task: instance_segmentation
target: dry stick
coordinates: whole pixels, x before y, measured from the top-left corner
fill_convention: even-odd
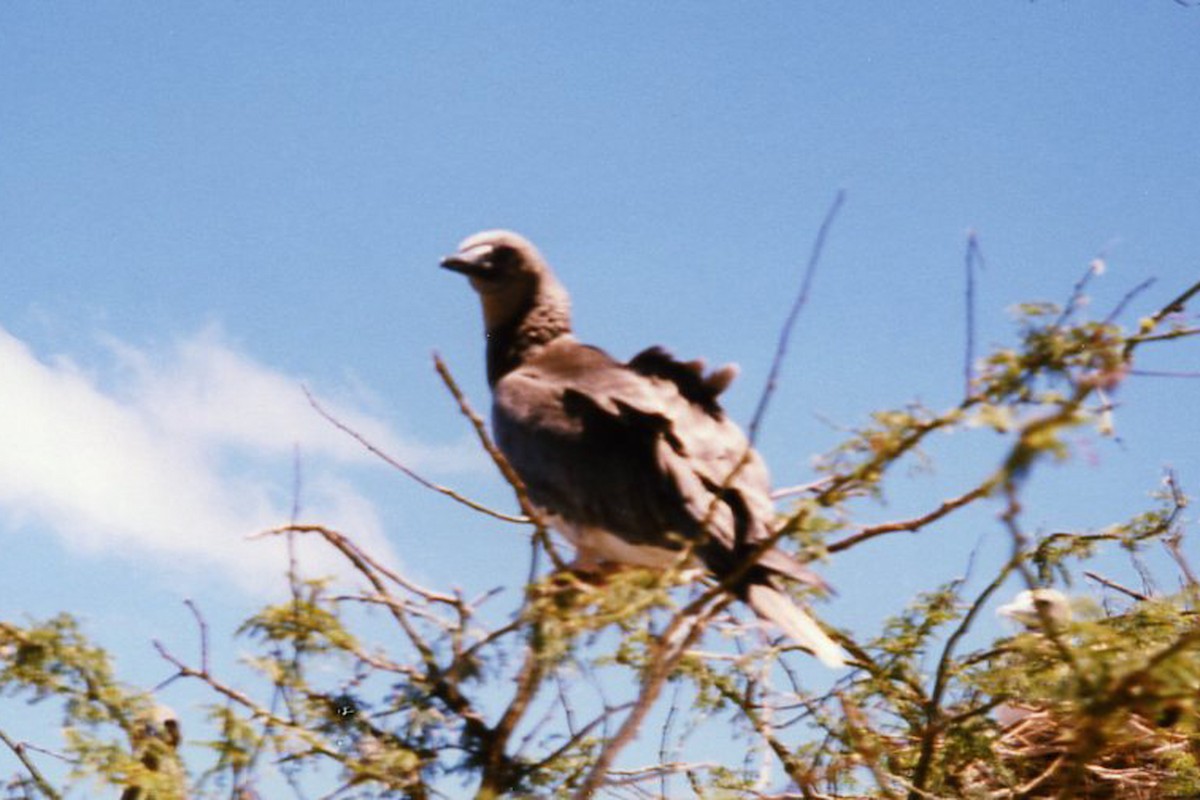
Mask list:
[[[1157,281],[1152,277],[1145,280],[1126,293],[1110,313],[1104,320],[1104,324],[1111,324],[1122,314],[1124,310],[1133,299],[1151,286]]]
[[[388,597],[389,593],[383,581],[379,576],[373,562],[356,548],[346,537],[335,531],[319,526],[290,526],[294,530],[301,532],[314,532],[319,534],[342,553],[356,570],[366,578],[381,597]],[[426,639],[419,633],[409,617],[407,610],[403,604],[385,604],[386,608],[420,654],[431,673],[431,679],[437,671],[437,664],[433,649]],[[456,601],[450,599],[451,605]]]
[[[489,791],[497,795],[507,789],[508,773],[512,765],[506,753],[507,746],[514,730],[537,693],[545,673],[545,669],[533,648],[527,646],[525,660],[517,679],[517,691],[500,720],[479,739],[485,750],[481,794]],[[519,504],[527,519],[535,524],[534,545],[531,573],[536,569],[538,545],[545,550],[558,570],[563,570],[566,566],[551,542],[542,516],[533,504],[523,481],[490,437],[483,421],[471,406],[439,354],[434,353],[433,358],[437,372],[457,402],[461,412],[470,421],[481,443],[514,491]]]
[[[1179,567],[1189,587],[1195,588],[1200,586],[1200,582],[1182,550],[1182,532],[1168,536],[1164,541],[1164,546],[1172,558]]]
[[[598,727],[605,724],[612,715],[633,707],[634,703],[627,703],[616,706],[606,708],[571,736],[560,746],[527,769],[528,774],[536,774],[547,765],[553,762],[569,751]]]
[[[313,751],[344,762],[345,757],[335,750],[325,746],[318,735],[275,714],[268,709],[256,703],[246,694],[220,681],[209,673],[189,666],[173,654],[160,641],[154,641],[153,645],[163,659],[175,666],[178,671],[178,677],[200,679],[216,692],[222,695],[248,711],[252,718],[259,719],[272,726],[290,731],[307,744]]]
[[[825,216],[813,241],[801,285],[782,327],[765,384],[748,428],[746,448],[713,496],[701,525],[701,531],[708,531],[724,493],[751,459],[758,432],[775,391],[795,323],[807,302],[811,287],[829,231],[845,199],[845,190],[839,190]],[[759,543],[733,574],[722,580],[717,587],[705,596],[710,597],[717,591],[730,589],[747,574],[763,555],[781,539],[789,526],[781,524],[767,539]],[[691,556],[697,542],[691,542],[680,554],[674,567],[682,566]]]
[[[659,637],[648,671],[642,681],[637,700],[613,737],[606,742],[580,787],[572,796],[576,800],[587,800],[600,788],[617,755],[637,734],[646,716],[657,700],[663,684],[686,652],[703,631],[708,621],[733,599],[727,593],[701,613],[687,613],[696,603],[691,604],[674,617]],[[690,619],[692,624],[682,633],[682,638],[675,642],[680,630]]]
[[[1149,599],[1148,595],[1142,593],[1124,586],[1093,571],[1084,571],[1084,576],[1097,582],[1104,586],[1114,590],[1140,602],[1145,601]]]
[[[1184,335],[1189,335],[1200,330],[1186,330],[1182,332],[1169,332],[1165,334],[1154,334],[1154,330],[1160,322],[1170,314],[1181,312],[1191,298],[1200,292],[1200,281],[1198,281],[1160,309],[1143,322],[1143,332],[1126,340],[1124,351],[1124,356],[1127,361],[1136,347],[1144,342],[1165,340]]]
[[[845,190],[840,190],[825,215],[812,246],[800,289],[794,300],[780,333],[775,352],[765,385],[748,429],[748,437],[751,448],[755,442],[758,432],[771,398],[774,393],[793,329],[801,311],[807,302],[810,290],[827,236],[833,222],[845,199]]]
[[[993,476],[964,494],[944,501],[936,508],[924,515],[912,519],[885,523],[867,527],[832,544],[826,548],[829,553],[833,553],[848,549],[862,542],[880,535],[896,532],[915,532],[945,516],[951,512],[990,494],[998,484],[997,478]]]
[[[966,315],[966,327],[964,365],[964,396],[970,396],[974,376],[976,313],[976,265],[984,267],[985,263],[976,232],[973,230],[968,233],[968,240],[964,260],[966,282],[964,303]]]
[[[431,692],[463,720],[465,727],[481,742],[487,742],[490,732],[480,716],[472,708],[469,700],[462,694],[452,676],[445,673],[439,667],[433,649],[409,619],[407,611],[403,605],[389,603],[385,606],[419,654],[426,670]],[[303,532],[316,532],[340,550],[347,559],[371,584],[381,597],[390,597],[386,586],[375,570],[375,565],[342,535],[321,526],[291,526]]]
[[[0,739],[14,754],[29,773],[41,792],[53,800],[61,800],[62,795],[55,790],[26,754],[27,744],[15,741],[2,731],[0,731]]]
[[[790,778],[799,786],[803,786],[807,780],[804,771],[789,748],[774,734],[774,727],[766,716],[760,713],[756,707],[744,697],[726,686],[718,684],[716,688],[721,695],[740,709],[756,732],[779,761]]]
[[[357,545],[347,536],[339,532],[321,525],[303,524],[294,524],[269,530],[252,536],[270,535],[290,532],[318,534],[344,555],[362,573],[364,565],[377,572],[408,591],[428,601],[458,607],[462,605],[462,599],[427,589],[380,563]]]
[[[1080,301],[1083,297],[1083,293],[1091,279],[1097,275],[1096,260],[1092,260],[1088,265],[1083,274],[1074,286],[1071,294],[1061,313],[1054,323],[1052,327],[1057,328],[1061,327],[1070,317],[1078,307]]]
[[[713,770],[723,766],[715,762],[664,762],[657,764],[633,769],[611,770],[610,775],[614,778],[609,784],[615,786],[627,786],[665,776],[702,770]]]
[[[483,421],[471,406],[439,354],[435,352],[433,356],[437,372],[457,402],[461,412],[471,422],[481,443],[515,493],[519,504],[526,517],[522,522],[532,522],[535,526],[535,542],[541,544],[548,554],[557,570],[564,570],[566,566],[551,542],[544,519],[529,497],[528,491],[523,481],[490,437]]]
[[[183,602],[192,614],[197,624],[200,637],[200,646],[201,668],[205,673],[209,673],[209,631],[207,623],[194,600],[187,598]]]
[[[487,742],[486,760],[483,765],[481,789],[489,788],[499,796],[512,788],[508,779],[511,763],[506,753],[508,743],[516,727],[521,720],[535,696],[545,673],[545,665],[533,648],[527,648],[525,660],[516,678],[517,690],[513,698],[498,722],[491,729],[491,734]]]
[[[515,523],[529,523],[529,519],[506,514],[487,507],[462,495],[454,490],[428,480],[375,445],[364,436],[335,417],[320,404],[306,386],[301,386],[311,406],[323,417],[340,430],[355,439],[369,451],[422,486],[447,496],[475,510],[504,521]]]
[[[1200,327],[1181,327],[1161,334],[1147,335],[1138,335],[1132,338],[1137,340],[1138,344],[1145,343],[1167,341],[1196,335],[1200,333]]]
[[[1185,372],[1171,371],[1165,371],[1143,370],[1131,369],[1128,374],[1143,377],[1176,378],[1186,378],[1191,379],[1200,378],[1200,371]]]
[[[661,728],[658,752],[659,763],[667,763],[668,747],[673,730],[675,721],[679,708],[679,697],[682,687],[682,682],[677,682],[674,687],[666,719]],[[663,774],[660,781],[659,792],[662,797],[668,797],[669,775]]]
[[[1198,281],[1154,314],[1151,318],[1151,322],[1156,324],[1170,314],[1179,312],[1183,310],[1189,300],[1200,291],[1200,281]]]
[[[777,500],[792,496],[818,491],[830,483],[834,480],[833,476],[826,476],[808,483],[787,487],[779,488],[772,491],[770,496],[772,500]]]

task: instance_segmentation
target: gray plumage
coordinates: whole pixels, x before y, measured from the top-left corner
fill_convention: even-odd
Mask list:
[[[654,346],[622,364],[598,348],[582,344],[571,333],[569,297],[539,252],[524,238],[508,231],[487,231],[465,239],[441,266],[467,275],[482,301],[487,339],[487,372],[493,395],[492,421],[497,444],[526,484],[531,498],[577,549],[576,565],[585,570],[607,561],[662,569],[670,565],[688,542],[700,564],[718,580],[735,573],[758,544],[770,536],[773,512],[767,469],[756,452],[734,473],[749,444],[739,427],[725,415],[717,399],[737,374],[732,365],[706,374],[703,361],[681,362]],[[780,549],[772,548],[732,587],[735,594],[832,667],[843,663],[842,651],[778,586],[781,577],[821,587],[821,578]]]

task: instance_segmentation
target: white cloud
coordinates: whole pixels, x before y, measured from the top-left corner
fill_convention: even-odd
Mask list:
[[[89,374],[68,358],[39,359],[25,343],[0,328],[0,373],[3,377],[3,402],[0,406],[0,507],[10,519],[34,519],[50,527],[71,546],[121,553],[131,558],[150,558],[181,569],[220,570],[249,589],[263,584],[262,574],[279,575],[283,547],[245,540],[248,534],[285,523],[290,513],[293,451],[298,446],[302,455],[304,517],[352,533],[356,541],[381,557],[391,555],[372,503],[335,472],[336,463],[367,462],[374,457],[315,413],[301,391],[300,380],[265,366],[236,351],[212,328],[180,342],[164,353],[152,353],[115,340],[106,341],[116,367]],[[377,444],[417,467],[471,462],[461,446],[444,449],[408,445],[372,416],[322,399],[322,405]],[[302,552],[307,571],[323,573],[341,565],[327,548],[308,546]]]

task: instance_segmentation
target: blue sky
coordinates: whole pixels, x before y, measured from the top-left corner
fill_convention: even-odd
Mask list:
[[[461,237],[485,227],[512,227],[536,240],[573,294],[578,333],[623,358],[652,343],[743,368],[728,405],[738,419],[749,418],[814,231],[837,190],[848,191],[763,435],[762,449],[781,485],[811,479],[811,459],[870,411],[919,399],[936,408],[955,403],[961,390],[963,253],[968,230],[977,230],[988,264],[979,281],[980,346],[1010,339],[1009,305],[1026,299],[1063,299],[1091,259],[1104,254],[1093,303],[1106,310],[1145,277],[1159,278],[1130,313],[1146,313],[1200,276],[1199,15],[1168,2],[1042,2],[587,4],[3,3],[0,13],[0,376],[8,397],[0,417],[0,617],[75,609],[117,654],[129,679],[150,686],[170,673],[147,645],[160,630],[189,646],[185,597],[194,597],[227,631],[275,590],[281,548],[243,536],[288,519],[296,451],[300,452],[303,518],[343,527],[432,585],[520,586],[527,552],[520,532],[472,515],[378,465],[309,410],[298,387],[305,383],[342,417],[430,476],[500,506],[510,502],[430,366],[431,350],[444,354],[478,408],[486,407],[479,311],[466,285],[435,266]],[[1200,490],[1200,382],[1141,378],[1121,388],[1118,443],[1092,440],[1089,457],[1050,470],[1027,507],[1030,527],[1103,525],[1138,511],[1166,463],[1179,468],[1185,489]],[[963,523],[849,553],[824,569],[841,593],[823,612],[834,623],[865,634],[916,590],[961,573],[973,547],[1002,552],[1002,535],[988,509]],[[996,450],[982,437],[934,443],[937,471],[897,482],[879,518],[925,509],[983,474]],[[1197,370],[1200,350],[1189,343],[1148,353],[1146,367]],[[334,563],[314,550],[314,572]]]

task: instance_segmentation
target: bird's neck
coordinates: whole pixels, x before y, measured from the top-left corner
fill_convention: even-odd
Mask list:
[[[566,295],[552,286],[549,291],[539,292],[525,309],[510,320],[487,329],[487,371],[489,384],[493,386],[507,373],[518,367],[540,349],[561,336],[571,334],[570,313]]]

